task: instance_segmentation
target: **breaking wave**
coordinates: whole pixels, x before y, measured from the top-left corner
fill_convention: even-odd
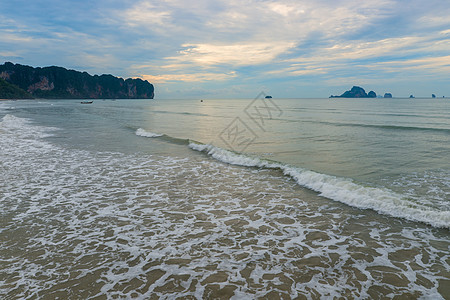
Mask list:
[[[154,138],[155,137],[160,137],[164,135],[160,134],[151,132],[149,132],[141,128],[138,128],[136,131],[136,135],[144,137]]]
[[[188,145],[191,149],[205,153],[218,160],[228,164],[237,165],[248,167],[254,167],[274,169],[280,169],[283,173],[296,181],[299,185],[315,191],[321,196],[361,209],[372,209],[379,213],[409,220],[426,223],[435,227],[450,228],[450,211],[442,211],[432,207],[417,202],[404,195],[396,193],[387,189],[372,187],[367,187],[356,183],[350,179],[337,177],[283,164],[278,162],[271,161],[245,155],[226,150],[209,144],[201,144],[192,142]]]
[[[203,144],[185,139],[174,138],[164,134],[153,133],[138,127],[135,134],[142,137],[159,138],[172,143],[189,145],[187,146],[192,149],[206,154],[222,162],[233,165],[271,169],[278,169],[291,178],[299,185],[318,192],[320,196],[354,207],[362,209],[371,209],[379,213],[412,221],[425,223],[438,228],[450,228],[450,211],[434,206],[424,199],[419,199],[385,188],[365,186],[350,179],[333,176],[273,161],[234,152],[209,144]],[[21,138],[30,143],[41,148],[51,148],[50,144],[45,143],[41,140],[36,140],[35,137],[42,138],[52,136],[48,132],[57,129],[45,127],[46,131],[37,125],[30,126],[30,122],[26,119],[19,118],[9,114],[3,117],[0,123],[0,130]],[[16,145],[18,150],[22,147],[26,147],[31,145]]]

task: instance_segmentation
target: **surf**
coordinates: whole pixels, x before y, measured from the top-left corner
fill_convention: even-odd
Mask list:
[[[228,164],[249,167],[253,167],[282,170],[283,174],[293,179],[299,185],[317,192],[320,196],[343,203],[347,205],[361,209],[371,209],[381,214],[427,224],[439,228],[450,228],[450,211],[440,211],[429,206],[416,202],[404,195],[396,193],[384,188],[364,186],[355,182],[351,179],[338,177],[320,173],[305,169],[288,165],[281,163],[230,151],[210,144],[203,144],[196,142],[189,142],[189,148],[207,154],[215,159]]]
[[[141,136],[155,138],[161,138],[166,141],[186,145],[191,149],[205,154],[217,160],[227,164],[245,167],[251,167],[271,169],[277,169],[293,180],[300,186],[317,192],[320,196],[360,209],[370,209],[380,214],[386,215],[411,221],[424,223],[437,228],[450,228],[450,211],[443,211],[433,206],[425,199],[415,199],[409,196],[392,191],[387,188],[367,186],[357,182],[352,179],[334,176],[317,172],[303,168],[282,163],[282,162],[265,159],[256,156],[232,151],[210,144],[204,144],[200,142],[186,139],[172,137],[165,134],[156,134],[140,128],[136,131],[136,135]]]
[[[138,136],[153,138],[155,137],[159,137],[163,136],[163,134],[153,133],[154,132],[149,132],[141,128],[138,128],[135,133]]]

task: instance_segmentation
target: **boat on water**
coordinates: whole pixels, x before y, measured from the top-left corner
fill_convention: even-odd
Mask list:
[[[268,95],[264,97],[267,99],[271,99],[273,97],[269,95]]]
[[[91,104],[94,102],[92,101],[82,101],[79,103],[84,104]]]

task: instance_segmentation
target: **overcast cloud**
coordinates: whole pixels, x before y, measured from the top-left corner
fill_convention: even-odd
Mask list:
[[[96,74],[107,73],[122,77],[141,77],[155,84],[157,98],[212,97],[253,97],[262,90],[276,97],[323,97],[341,93],[355,84],[382,94],[389,91],[396,96],[409,96],[450,95],[450,1],[440,0],[367,0],[260,1],[256,0],[194,1],[169,0],[165,1],[62,1],[58,0],[6,1],[0,0],[0,62],[8,61],[35,66],[56,65]]]

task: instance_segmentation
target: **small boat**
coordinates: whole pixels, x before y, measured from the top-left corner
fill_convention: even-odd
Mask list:
[[[267,99],[271,99],[273,97],[269,95],[268,95],[264,97]]]
[[[84,104],[91,104],[94,102],[92,101],[82,101],[79,103]]]

